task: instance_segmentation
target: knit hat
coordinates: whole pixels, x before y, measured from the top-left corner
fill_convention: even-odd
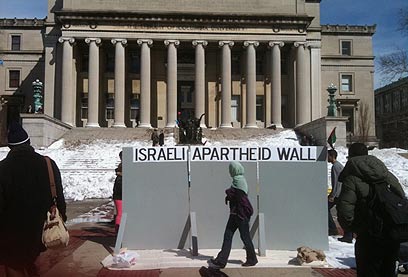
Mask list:
[[[27,133],[23,128],[18,122],[11,122],[8,131],[8,145],[10,146],[14,146],[23,144],[29,141],[29,137]]]
[[[348,154],[348,155],[351,159],[351,157],[362,156],[368,155],[368,150],[366,146],[362,143],[354,143],[349,147]]]

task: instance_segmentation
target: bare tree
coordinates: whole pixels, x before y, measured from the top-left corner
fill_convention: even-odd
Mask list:
[[[408,51],[405,49],[397,49],[395,52],[388,54],[380,56],[378,61],[379,71],[382,75],[384,81],[392,82],[408,74]],[[400,9],[399,16],[399,25],[398,30],[404,35],[408,35],[408,7]]]
[[[408,73],[408,52],[402,49],[398,49],[397,51],[387,55],[380,56],[378,61],[379,67],[379,72],[384,76],[385,80],[390,81],[397,80],[403,76]]]
[[[370,110],[368,103],[364,102],[362,103],[361,103],[359,108],[358,111],[359,115],[358,124],[358,135],[360,142],[367,142],[368,140],[369,133],[370,129],[370,119],[371,115]]]
[[[399,16],[399,26],[398,30],[402,32],[403,34],[408,35],[408,8],[404,8],[406,9],[400,9]]]

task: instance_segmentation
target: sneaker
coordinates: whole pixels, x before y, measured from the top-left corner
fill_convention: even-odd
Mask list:
[[[223,264],[216,259],[213,259],[213,258],[209,260],[208,259],[209,267],[219,269],[225,268],[225,266],[227,265]]]
[[[241,264],[241,266],[246,267],[254,266],[259,262],[257,261],[246,261],[246,262]]]
[[[337,241],[348,243],[352,243],[352,238],[342,237],[337,239],[339,240]]]

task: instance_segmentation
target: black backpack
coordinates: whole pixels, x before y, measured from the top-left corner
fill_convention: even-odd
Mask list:
[[[374,183],[370,183],[370,190],[367,205],[368,208],[367,213],[368,231],[372,236],[380,238],[388,238],[396,241],[403,242],[408,241],[408,198],[402,198],[392,190],[390,185],[384,181]]]

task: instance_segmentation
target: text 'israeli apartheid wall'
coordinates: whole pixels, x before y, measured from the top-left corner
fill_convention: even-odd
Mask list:
[[[199,249],[220,248],[226,223],[229,215],[229,208],[225,203],[225,191],[231,184],[228,168],[230,161],[240,161],[244,167],[249,189],[249,196],[255,212],[250,225],[252,226],[259,213],[263,214],[265,226],[253,225],[255,231],[262,227],[266,238],[262,247],[269,249],[288,249],[292,250],[301,245],[305,245],[327,250],[327,172],[326,149],[321,147],[234,147],[174,146],[176,147],[123,148],[123,210],[127,215],[127,221],[124,230],[123,246],[132,249],[172,249],[189,247],[191,239],[186,243],[186,232],[195,227]],[[242,248],[242,244],[236,235],[233,248]],[[254,245],[258,246],[258,231],[253,237]],[[189,215],[195,216],[194,221],[190,221]]]

